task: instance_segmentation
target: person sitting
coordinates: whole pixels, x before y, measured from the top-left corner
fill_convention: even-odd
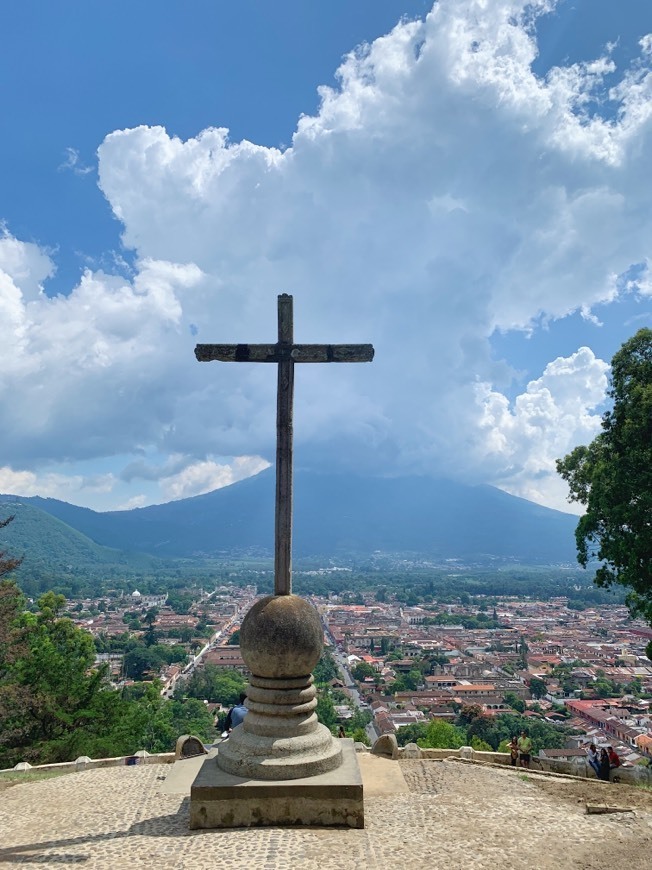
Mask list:
[[[588,750],[587,755],[588,762],[591,767],[594,771],[597,777],[599,778],[600,765],[596,745],[593,743],[591,743]]]
[[[608,752],[604,747],[600,751],[599,767],[598,778],[603,781],[610,782],[610,765]]]
[[[247,697],[245,693],[240,693],[239,702],[230,709],[227,715],[225,723],[225,729],[221,737],[228,737],[229,732],[238,725],[242,723],[248,711],[245,702]]]
[[[608,754],[610,767],[610,771],[615,770],[621,766],[621,762],[618,755],[613,748],[614,747],[608,746]],[[611,778],[613,782],[618,783],[620,782],[620,777],[615,775]]]

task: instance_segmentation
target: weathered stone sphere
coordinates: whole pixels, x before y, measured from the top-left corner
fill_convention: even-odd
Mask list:
[[[277,679],[302,677],[310,674],[319,660],[323,646],[323,631],[319,615],[314,607],[302,598],[295,595],[272,595],[264,598],[255,603],[245,616],[240,629],[240,648],[243,659],[254,676]]]

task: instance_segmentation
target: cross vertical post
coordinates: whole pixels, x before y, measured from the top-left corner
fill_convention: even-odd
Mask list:
[[[289,595],[292,591],[292,530],[293,508],[293,416],[294,362],[290,355],[293,343],[293,298],[287,294],[283,294],[278,297],[278,345],[282,356],[288,355],[278,365],[277,408],[276,488],[275,517],[275,554],[274,591],[276,595]]]
[[[292,592],[292,557],[293,483],[293,413],[294,363],[332,363],[371,362],[375,356],[372,344],[295,344],[293,332],[293,297],[282,293],[278,298],[278,340],[276,344],[198,344],[195,349],[195,356],[199,362],[215,361],[273,363],[278,364],[277,398],[276,495],[275,518],[275,576],[274,593],[278,596],[289,596]]]

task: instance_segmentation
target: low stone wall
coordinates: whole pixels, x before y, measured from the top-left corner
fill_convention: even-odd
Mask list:
[[[399,759],[419,758],[437,760],[455,757],[478,763],[489,763],[510,766],[510,757],[509,753],[474,750],[471,746],[457,749],[443,749],[423,748],[413,743],[402,747],[397,746],[394,735],[382,735],[371,750],[372,753]],[[175,760],[175,753],[148,754],[144,749],[132,755],[111,758],[93,759],[82,757],[70,762],[32,766],[23,762],[10,769],[0,770],[0,774],[9,772],[50,771],[68,772],[88,769],[146,764],[172,764]],[[596,775],[586,759],[580,758],[569,761],[532,756],[531,770],[570,775],[582,778],[595,779]],[[637,765],[618,768],[612,775],[617,777],[619,782],[626,784],[652,786],[652,767]],[[357,751],[370,751],[365,745],[359,743],[355,745]]]
[[[420,748],[423,758],[442,760],[453,756],[475,761],[480,762],[487,762],[508,765],[510,764],[510,757],[508,753],[503,753],[487,751],[481,751],[475,750],[470,747],[463,747],[460,749],[440,749]],[[404,750],[408,747],[401,747],[399,750],[399,758],[404,757]]]
[[[87,757],[81,757],[71,762],[67,762],[33,766],[25,762],[21,762],[13,768],[0,770],[0,774],[9,772],[52,771],[69,772],[77,770],[84,770],[98,768],[147,764],[169,764],[175,762],[175,753],[169,753],[149,754],[143,749],[133,755],[99,759],[91,759]]]
[[[571,761],[533,757],[533,769],[541,769],[548,772],[568,774],[580,777],[597,779],[595,772],[584,758],[579,758]],[[627,784],[652,786],[652,768],[640,765],[622,766],[612,771],[611,776],[612,782],[616,777],[619,782]]]
[[[470,761],[497,764],[510,766],[510,754],[506,753],[474,750],[471,746],[458,749],[435,749],[419,747],[415,744],[409,744],[404,747],[398,747],[394,757],[399,759],[418,758],[441,760],[452,757],[458,757]],[[587,759],[579,758],[569,761],[532,756],[530,770],[556,773],[584,778],[597,778]],[[612,772],[612,781],[615,776],[620,783],[652,786],[652,768],[640,765],[624,766]]]

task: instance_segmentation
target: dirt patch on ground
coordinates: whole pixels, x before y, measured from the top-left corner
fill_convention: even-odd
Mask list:
[[[530,776],[530,780],[536,787],[560,802],[592,804],[606,804],[611,806],[628,807],[639,809],[652,813],[652,791],[646,789],[624,784],[601,783],[591,780],[569,780],[553,778],[549,779],[539,776]]]
[[[401,761],[400,765],[411,792],[431,801],[432,810],[439,817],[446,842],[453,844],[446,867],[494,866],[554,870],[564,867],[580,870],[649,870],[652,847],[652,793],[635,787],[538,775],[534,772],[445,761]],[[587,815],[586,803],[629,807],[634,812],[602,815]],[[470,857],[467,865],[462,864],[461,853]]]

